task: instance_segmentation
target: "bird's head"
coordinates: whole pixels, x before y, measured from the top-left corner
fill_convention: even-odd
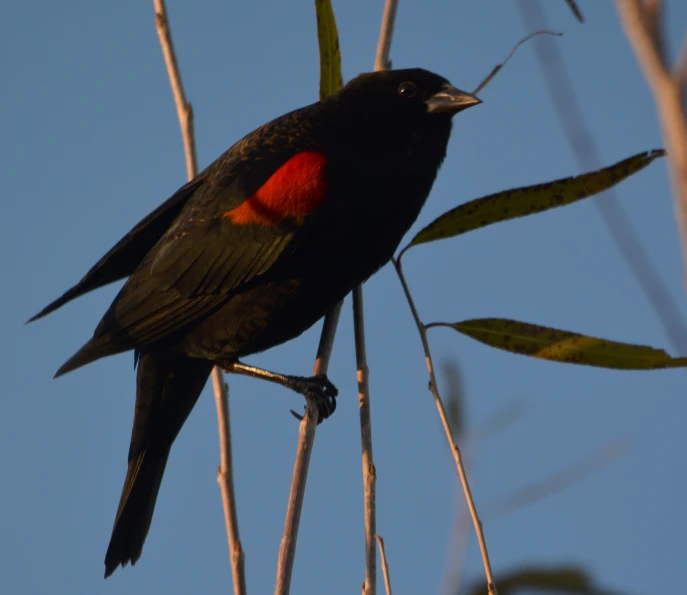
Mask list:
[[[478,98],[471,94],[455,88],[443,77],[421,68],[383,71],[362,74],[354,78],[333,97],[340,102],[355,110],[379,117],[390,116],[401,120],[406,119],[423,120],[429,123],[439,120],[447,121],[455,114],[482,102]]]

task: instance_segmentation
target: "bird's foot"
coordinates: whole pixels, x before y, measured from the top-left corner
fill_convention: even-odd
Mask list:
[[[338,394],[338,390],[324,374],[310,377],[290,376],[286,376],[286,386],[292,390],[303,395],[308,402],[312,402],[318,407],[318,424],[332,415],[336,408],[336,398]],[[297,419],[302,420],[302,416],[292,411],[291,412]]]

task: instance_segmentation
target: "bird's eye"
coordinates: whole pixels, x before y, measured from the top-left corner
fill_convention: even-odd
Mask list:
[[[408,81],[409,82],[404,82],[399,85],[398,92],[400,96],[408,98],[412,97],[416,94],[417,90],[417,86],[412,82]]]

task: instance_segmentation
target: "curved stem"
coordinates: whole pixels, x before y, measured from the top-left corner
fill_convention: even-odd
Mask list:
[[[476,534],[479,546],[487,581],[487,588],[489,595],[497,594],[482,525],[475,506],[462,458],[462,454],[453,436],[438,388],[430,349],[427,337],[426,328],[420,318],[402,269],[400,257],[392,260],[399,278],[422,342],[427,367],[430,380],[429,389],[434,398],[438,413],[456,465]]]

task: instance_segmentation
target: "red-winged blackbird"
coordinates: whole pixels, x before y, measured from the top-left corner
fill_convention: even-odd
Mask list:
[[[129,277],[88,342],[58,370],[56,377],[105,356],[134,349],[138,367],[136,404],[126,478],[105,560],[105,576],[141,555],[171,446],[199,397],[214,364],[239,373],[267,377],[318,401],[323,418],[334,409],[336,390],[326,378],[305,378],[262,372],[238,361],[241,357],[268,349],[302,334],[355,287],[387,263],[424,204],[446,153],[454,114],[481,101],[452,87],[447,80],[422,68],[361,74],[332,96],[282,116],[254,130],[139,223],[74,286],[32,319],[40,318],[86,292],[125,277]]]

